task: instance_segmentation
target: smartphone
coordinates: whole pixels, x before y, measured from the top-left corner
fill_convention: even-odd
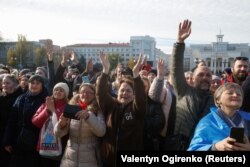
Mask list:
[[[230,137],[236,139],[236,142],[243,143],[244,133],[244,128],[242,127],[231,127],[230,133]]]

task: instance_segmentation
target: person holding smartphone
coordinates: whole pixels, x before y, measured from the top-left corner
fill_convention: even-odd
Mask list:
[[[230,83],[228,82],[218,88],[215,92],[214,96],[214,100],[216,107],[211,107],[211,112],[201,119],[197,126],[193,137],[189,146],[188,151],[250,151],[250,145],[249,141],[250,133],[250,114],[239,110],[242,104],[243,98],[243,92],[241,86],[235,83]]]
[[[82,109],[74,116],[78,119],[72,119],[68,118],[63,115],[60,118],[58,123],[54,126],[55,136],[62,137],[68,134],[69,138],[61,161],[60,167],[78,166],[79,167],[96,167],[101,166],[101,162],[99,154],[99,138],[104,136],[106,132],[106,128],[105,119],[102,110],[100,109],[96,100],[96,90],[95,86],[89,83],[81,83],[79,90],[79,94],[73,97],[69,102],[70,105],[77,105]]]

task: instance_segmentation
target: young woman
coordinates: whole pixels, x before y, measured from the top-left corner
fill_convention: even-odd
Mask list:
[[[41,105],[39,109],[36,112],[32,119],[32,123],[37,127],[41,129],[48,118],[51,116],[52,112],[54,112],[59,120],[60,117],[63,112],[64,108],[67,103],[67,99],[69,92],[69,88],[67,84],[62,82],[60,82],[55,85],[53,89],[53,95],[47,97],[45,103]],[[53,159],[43,158],[42,163],[44,167],[48,166],[53,167],[58,167],[60,164],[60,157],[58,157]]]
[[[67,166],[76,167],[97,167],[100,162],[98,159],[99,148],[98,147],[99,144],[98,137],[103,137],[106,131],[106,127],[103,114],[99,108],[95,98],[95,94],[96,92],[95,88],[92,84],[86,83],[82,83],[79,89],[79,95],[74,96],[70,101],[69,104],[74,105],[80,105],[81,110],[75,115],[77,119],[69,119],[63,116],[61,116],[59,121],[56,125],[54,129],[56,135],[61,137],[69,133],[69,137],[61,163],[60,167],[69,167]]]
[[[250,133],[249,134],[250,128],[250,116],[245,112],[239,110],[242,104],[243,96],[243,92],[241,86],[235,83],[230,83],[228,82],[223,85],[219,87],[216,91],[214,95],[214,102],[218,108],[211,107],[211,112],[203,118],[200,121],[197,126],[192,140],[188,149],[190,151],[209,151],[207,150],[216,151],[250,151],[250,145],[249,141]],[[243,127],[245,131],[245,135],[244,138],[243,143],[236,142],[236,139],[229,137],[231,127]]]

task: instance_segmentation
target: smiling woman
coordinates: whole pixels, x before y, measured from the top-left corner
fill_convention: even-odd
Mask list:
[[[17,97],[23,93],[21,88],[16,86],[18,85],[18,82],[14,75],[7,74],[3,77],[3,81],[1,85],[3,85],[3,94],[0,93],[0,110],[1,108],[0,117],[0,143],[3,143],[4,133],[4,129],[6,128],[7,124],[12,108],[12,106],[17,98]],[[0,152],[0,161],[3,162],[2,166],[8,166],[8,164],[10,159],[10,155],[6,150],[5,151],[1,145]]]
[[[250,151],[250,145],[249,140],[250,134],[248,133],[250,129],[250,116],[244,112],[239,110],[242,104],[243,96],[243,92],[241,86],[235,83],[231,83],[227,82],[216,90],[214,94],[214,99],[215,103],[218,108],[212,107],[210,113],[201,119],[197,126],[192,140],[190,145],[188,149],[190,151],[209,151],[207,150],[214,151]],[[238,128],[244,128],[244,138],[242,143],[238,142],[234,136],[229,136],[231,127]]]
[[[102,64],[103,68],[103,72],[97,81],[97,100],[106,117],[107,133],[102,140],[101,147],[101,157],[105,166],[115,166],[116,162],[117,150],[143,150],[143,126],[144,118],[146,110],[146,94],[144,89],[144,85],[139,75],[139,70],[142,65],[142,56],[140,56],[136,64],[133,69],[133,79],[125,79],[121,81],[118,90],[118,98],[114,99],[111,95],[111,91],[108,86],[108,84],[110,65],[107,55],[102,52],[100,54],[100,60]]]
[[[12,107],[12,111],[9,115],[9,119],[7,124],[5,133],[3,139],[4,139],[3,143],[4,147],[7,152],[11,153],[11,157],[10,166],[39,166],[41,158],[36,150],[36,144],[38,140],[39,134],[39,128],[33,125],[31,120],[36,111],[41,105],[45,100],[46,96],[48,95],[47,91],[43,86],[43,79],[39,76],[33,75],[29,80],[29,87],[27,91],[18,97]],[[16,122],[20,122],[17,125]],[[24,135],[28,133],[30,135]]]
[[[64,114],[60,118],[54,129],[55,133],[58,137],[66,136],[64,135],[69,134],[69,139],[68,139],[64,154],[61,161],[61,167],[68,167],[70,163],[72,167],[73,166],[86,167],[97,167],[100,162],[98,158],[99,152],[99,142],[98,137],[102,137],[106,131],[106,127],[103,114],[98,105],[95,98],[95,89],[94,85],[87,83],[81,83],[79,90],[79,94],[75,95],[68,103],[76,108],[78,107],[76,114],[73,116],[78,119],[71,119]]]

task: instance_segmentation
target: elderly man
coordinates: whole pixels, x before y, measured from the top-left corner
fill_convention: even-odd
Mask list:
[[[209,108],[213,103],[213,98],[209,90],[211,83],[212,78],[212,74],[210,70],[207,66],[199,66],[194,70],[192,78],[193,82],[192,86],[188,85],[185,79],[184,72],[183,64],[185,45],[184,40],[190,36],[191,32],[191,21],[185,20],[179,25],[179,29],[177,41],[174,45],[172,58],[172,62],[170,71],[170,75],[176,94],[177,103],[176,104],[176,114],[174,130],[174,134],[171,136],[169,136],[169,149],[174,150],[186,150],[189,145],[191,138],[193,135],[195,126],[200,119],[202,117],[209,112]]]

